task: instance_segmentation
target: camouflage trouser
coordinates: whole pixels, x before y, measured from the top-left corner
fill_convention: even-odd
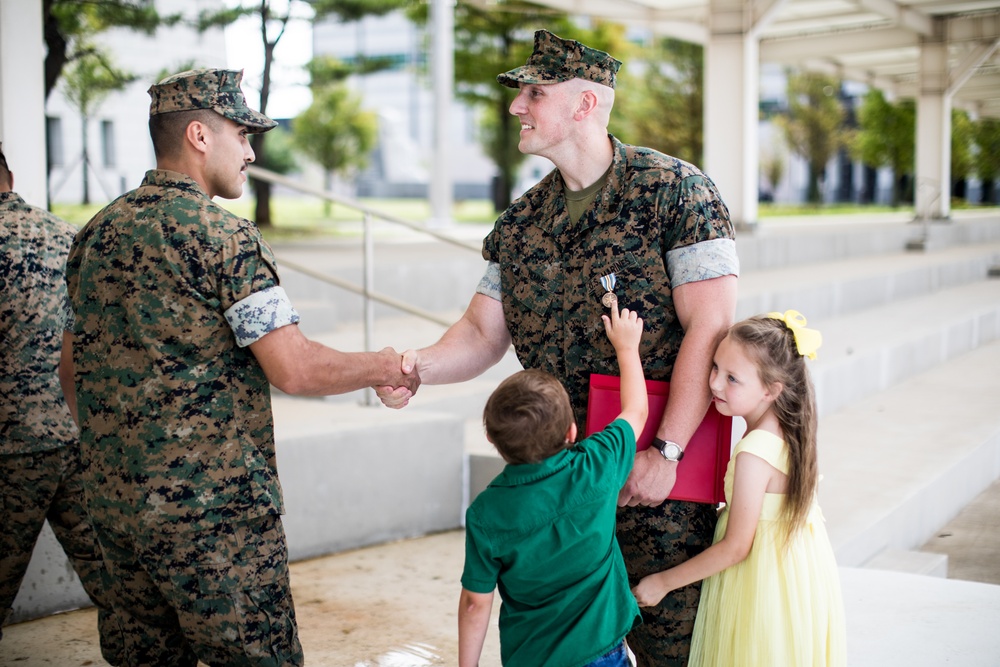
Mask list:
[[[303,664],[303,653],[298,637],[290,586],[285,538],[280,517],[271,515],[242,522],[222,524],[210,530],[139,535],[123,534],[98,523],[96,527],[114,583],[115,607],[125,633],[125,664],[134,667],[150,665],[194,667],[199,660],[208,665],[271,667]]]
[[[29,563],[36,541],[46,519],[78,575],[85,590],[98,609],[98,624],[102,653],[106,661],[114,665],[121,664],[122,640],[120,628],[112,612],[108,577],[94,530],[86,514],[78,448],[74,447],[62,447],[49,451],[26,454],[0,456],[0,508],[4,524],[0,532],[0,627],[6,622]]]
[[[715,507],[707,504],[668,501],[659,507],[627,507],[619,509],[617,519],[617,535],[632,587],[644,576],[675,566],[701,552],[711,544],[717,519]],[[628,635],[627,640],[637,659],[638,667],[683,667],[687,661],[700,592],[700,583],[671,592],[656,608],[641,609],[643,622]]]

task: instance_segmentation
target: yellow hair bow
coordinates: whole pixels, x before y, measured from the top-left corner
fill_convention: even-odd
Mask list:
[[[784,314],[776,312],[767,313],[768,318],[780,320],[792,331],[798,353],[810,359],[816,359],[816,352],[822,343],[822,336],[818,330],[806,328],[806,318],[799,312],[795,310],[787,310]]]

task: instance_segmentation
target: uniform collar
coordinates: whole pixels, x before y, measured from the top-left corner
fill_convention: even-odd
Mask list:
[[[550,476],[569,465],[571,449],[565,449],[540,462],[527,464],[507,464],[500,475],[490,483],[490,486],[512,487],[530,483]]]
[[[207,194],[195,180],[183,173],[168,170],[158,169],[154,169],[146,172],[142,185],[153,185],[163,187],[178,189],[202,196],[210,199]]]
[[[19,204],[24,203],[22,198],[14,191],[9,191],[7,192],[0,193],[0,204]]]
[[[568,214],[564,192],[565,187],[558,169],[553,170],[546,179],[552,181],[543,187],[556,189],[555,196],[545,198],[545,202],[538,215],[535,224],[554,236],[558,236],[568,233],[579,233],[592,227],[605,225],[617,219],[621,211],[624,193],[622,191],[626,169],[626,146],[612,135],[608,134],[613,150],[613,160],[605,186],[596,196],[590,209],[586,211],[577,224],[572,223]]]

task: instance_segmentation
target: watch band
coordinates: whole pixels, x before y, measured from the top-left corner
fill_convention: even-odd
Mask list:
[[[671,441],[664,440],[655,436],[652,442],[652,446],[657,449],[666,460],[674,462],[678,462],[682,460],[684,454],[683,450],[678,443]],[[668,454],[668,448],[677,452],[676,457],[672,456]]]

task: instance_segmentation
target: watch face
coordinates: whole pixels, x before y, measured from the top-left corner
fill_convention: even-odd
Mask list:
[[[667,443],[664,447],[662,451],[665,457],[670,460],[678,460],[682,452],[682,451],[678,445],[673,443]]]

